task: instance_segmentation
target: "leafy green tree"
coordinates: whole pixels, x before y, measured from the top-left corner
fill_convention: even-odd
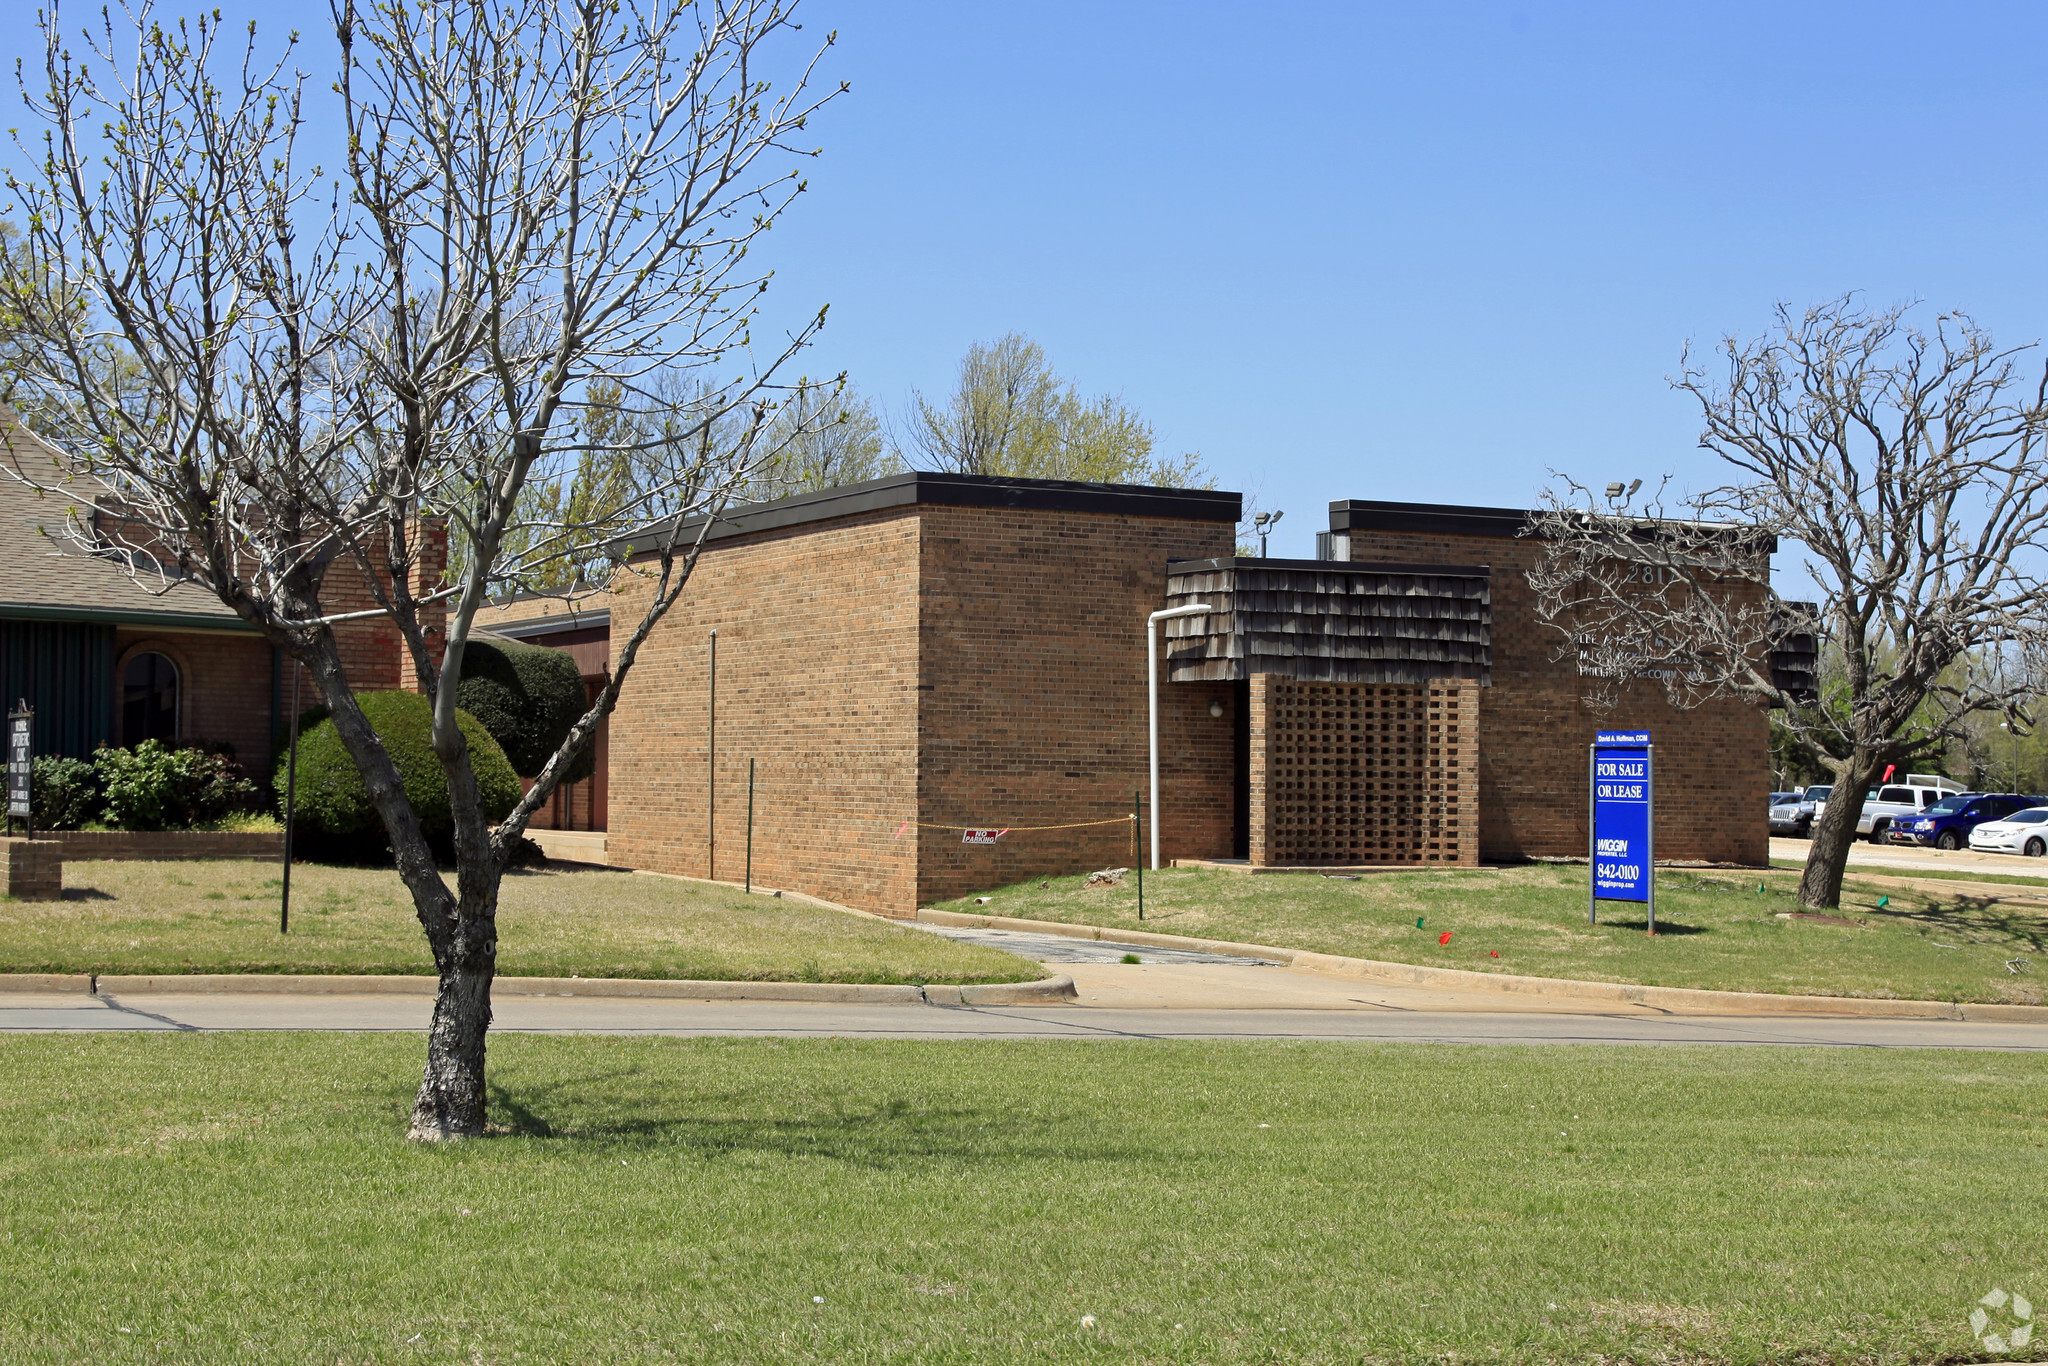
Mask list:
[[[908,440],[916,455],[933,467],[958,473],[1203,488],[1215,486],[1196,452],[1156,458],[1153,427],[1116,394],[1087,397],[1052,368],[1041,345],[1019,333],[1009,333],[991,344],[974,343],[961,360],[952,391],[937,402],[914,390],[912,396]]]
[[[903,471],[903,459],[888,448],[880,418],[869,401],[850,384],[836,388],[806,385],[785,401],[768,431],[768,442],[776,453],[763,463],[748,493],[761,501],[860,482]]]

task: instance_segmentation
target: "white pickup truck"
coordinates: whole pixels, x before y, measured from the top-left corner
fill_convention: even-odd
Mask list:
[[[1857,826],[1857,833],[1875,843],[1884,843],[1890,826],[1895,819],[1918,814],[1946,796],[1965,791],[1960,784],[1939,775],[1908,774],[1903,782],[1890,782],[1870,790],[1864,802]]]

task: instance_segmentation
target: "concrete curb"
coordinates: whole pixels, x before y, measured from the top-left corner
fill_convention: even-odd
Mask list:
[[[1029,982],[957,985],[880,984],[500,977],[493,981],[496,996],[567,996],[710,1001],[763,1001],[882,1004],[1053,1004],[1078,999],[1072,978],[1062,975]],[[47,993],[175,995],[262,994],[434,996],[438,983],[432,976],[225,974],[100,975],[0,974],[0,993]]]
[[[1279,960],[1292,969],[1354,979],[1390,981],[1411,985],[1632,1005],[1677,1014],[1738,1015],[1827,1015],[1872,1018],[1936,1019],[2004,1023],[2048,1023],[2048,1006],[1852,998],[1659,987],[1490,973],[1369,960],[1268,946],[1073,924],[920,909],[917,918],[928,923],[964,927],[1004,929]]]
[[[85,974],[0,974],[0,993],[91,993],[92,977]]]

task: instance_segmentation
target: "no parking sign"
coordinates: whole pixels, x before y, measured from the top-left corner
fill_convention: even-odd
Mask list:
[[[1597,904],[1601,899],[1645,903],[1649,930],[1654,934],[1654,802],[1653,747],[1649,731],[1598,732],[1589,752],[1589,920],[1597,923]]]

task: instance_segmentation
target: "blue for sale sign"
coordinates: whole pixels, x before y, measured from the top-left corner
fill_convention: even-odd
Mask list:
[[[1590,753],[1590,858],[1591,902],[1603,900],[1640,902],[1653,907],[1654,881],[1652,744],[1649,732],[1598,732]],[[1654,909],[1650,910],[1650,925],[1654,929]]]

